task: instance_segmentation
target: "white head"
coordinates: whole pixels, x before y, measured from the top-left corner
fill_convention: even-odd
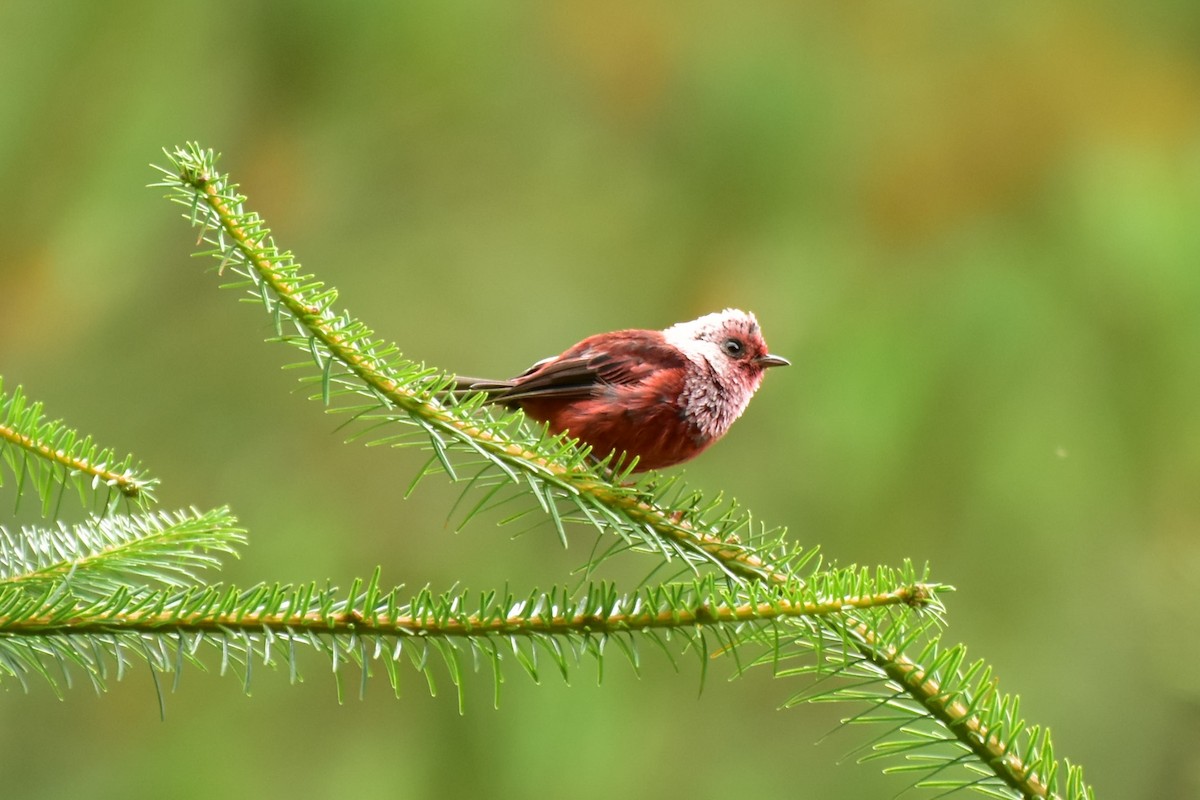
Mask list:
[[[662,331],[666,342],[678,348],[694,367],[688,371],[681,400],[689,420],[707,437],[719,438],[741,414],[762,381],[766,367],[790,364],[786,359],[769,353],[756,319],[752,313],[734,309],[726,309],[686,322],[678,323]]]

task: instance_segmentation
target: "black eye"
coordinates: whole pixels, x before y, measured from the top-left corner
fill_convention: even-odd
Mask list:
[[[738,358],[744,353],[744,346],[742,342],[735,338],[727,338],[722,344],[722,348],[727,355],[733,358]]]

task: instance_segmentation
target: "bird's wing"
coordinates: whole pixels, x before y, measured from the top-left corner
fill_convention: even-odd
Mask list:
[[[538,398],[581,398],[594,395],[599,387],[627,385],[641,383],[658,371],[683,366],[684,360],[676,348],[663,342],[659,332],[641,331],[625,331],[586,339],[559,356],[539,362],[511,381],[512,387],[498,392],[493,398],[499,403]]]

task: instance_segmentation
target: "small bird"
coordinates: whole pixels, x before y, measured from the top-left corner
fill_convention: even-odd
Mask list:
[[[512,380],[496,381],[457,377],[456,390],[488,392],[490,402],[521,409],[531,418],[546,423],[553,434],[565,432],[591,446],[593,454],[600,458],[612,452],[638,457],[636,472],[662,468],[690,460],[721,438],[745,409],[769,367],[789,365],[789,360],[769,353],[754,314],[735,309],[727,309],[657,331],[634,329],[592,335],[557,355],[538,362]]]

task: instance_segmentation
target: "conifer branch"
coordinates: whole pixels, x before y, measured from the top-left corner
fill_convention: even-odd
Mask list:
[[[5,392],[0,378],[0,461],[8,465],[18,483],[18,494],[27,476],[31,478],[41,499],[43,516],[48,516],[60,504],[67,485],[74,482],[83,500],[87,490],[115,489],[119,496],[136,500],[149,501],[157,481],[146,476],[130,454],[120,458],[112,448],[99,448],[91,438],[65,426],[60,420],[46,420],[41,402],[28,403],[20,386],[11,393]],[[105,507],[111,506],[112,497],[105,497]],[[3,485],[3,474],[0,470],[0,485]]]
[[[190,220],[201,227],[201,237],[216,246],[222,269],[243,267],[269,313],[278,315],[280,304],[303,331],[312,354],[324,371],[323,400],[331,400],[330,367],[338,363],[387,407],[401,410],[427,431],[438,458],[448,474],[453,475],[441,436],[448,435],[501,467],[516,482],[516,473],[524,473],[529,480],[558,489],[585,510],[598,510],[630,536],[641,537],[646,531],[700,556],[699,563],[709,562],[734,574],[787,582],[785,573],[733,534],[698,526],[687,514],[669,513],[638,492],[604,476],[587,460],[588,452],[571,446],[570,440],[553,436],[532,447],[505,433],[503,428],[481,423],[478,402],[449,406],[437,395],[453,383],[453,376],[395,360],[399,349],[373,340],[371,331],[331,307],[338,294],[309,275],[301,275],[290,253],[278,250],[258,214],[244,210],[244,196],[213,169],[214,154],[192,145],[167,154],[176,170],[162,170],[171,179],[162,184],[184,192],[174,198],[191,208]],[[670,548],[657,548],[669,556]]]
[[[587,449],[564,437],[530,430],[518,412],[494,416],[480,394],[462,401],[447,393],[453,376],[403,358],[395,346],[374,340],[372,332],[347,313],[333,311],[336,293],[300,270],[291,253],[279,251],[259,215],[244,208],[245,197],[215,169],[215,154],[192,144],[167,153],[172,166],[160,169],[173,200],[183,204],[221,265],[245,279],[228,286],[246,287],[274,320],[278,340],[302,348],[318,370],[319,400],[376,429],[403,422],[408,431],[388,434],[372,442],[400,446],[423,442],[433,453],[416,480],[436,470],[486,493],[468,516],[504,501],[500,489],[530,493],[566,542],[563,521],[582,522],[616,534],[629,548],[658,553],[665,560],[680,558],[699,575],[706,566],[720,571],[739,598],[754,592],[759,584],[787,593],[804,591],[827,572],[802,572],[816,552],[785,544],[782,530],[764,528],[731,503],[709,502],[674,478],[649,477],[627,486],[631,466],[615,453],[595,464]],[[896,613],[896,606],[842,606],[835,615],[795,617],[787,636],[763,639],[758,628],[747,626],[721,640],[727,653],[757,641],[768,648],[758,663],[772,664],[779,675],[809,674],[853,680],[852,684],[811,695],[798,695],[793,701],[858,700],[897,711],[900,719],[886,741],[876,744],[872,756],[895,755],[911,760],[903,768],[927,773],[916,785],[945,788],[970,788],[999,797],[1057,797],[1059,767],[1046,733],[1016,718],[1015,701],[996,692],[981,661],[962,669],[963,647],[941,648],[935,594],[940,587],[915,580],[906,604],[932,614]],[[1077,767],[1067,765],[1065,782],[1071,798],[1092,797]],[[815,657],[806,666],[783,670],[787,642]],[[957,756],[931,755],[927,747],[944,744],[961,748]],[[704,611],[695,609],[683,629],[705,626]],[[943,777],[944,768],[963,766],[974,778]],[[353,615],[340,621],[352,638],[362,621]],[[439,650],[458,684],[458,670],[450,651]],[[360,397],[357,405],[334,405],[350,394]],[[528,629],[535,642],[556,633]],[[457,473],[465,467],[479,470],[469,480]],[[924,720],[934,727],[920,731],[911,724]],[[294,326],[296,334],[284,335],[285,322]],[[855,720],[877,719],[870,713]]]
[[[71,665],[81,669],[97,688],[103,688],[109,661],[121,666],[132,659],[144,659],[154,671],[179,673],[186,662],[202,666],[201,646],[218,649],[222,673],[233,666],[243,671],[248,691],[251,661],[274,667],[281,658],[295,681],[299,673],[297,645],[330,657],[336,672],[340,664],[382,660],[394,689],[399,687],[393,661],[406,651],[414,668],[433,681],[431,655],[437,653],[451,672],[460,671],[458,652],[469,654],[477,666],[486,661],[499,677],[501,650],[511,650],[522,669],[538,680],[538,653],[548,653],[565,678],[572,665],[587,656],[600,661],[610,640],[625,648],[624,640],[638,634],[664,646],[659,633],[693,643],[692,652],[701,657],[715,648],[703,643],[710,636],[731,655],[748,628],[770,641],[785,635],[777,623],[789,619],[815,619],[844,612],[848,608],[879,608],[910,603],[921,589],[908,584],[865,582],[850,569],[829,573],[830,588],[870,585],[881,590],[870,595],[822,598],[809,586],[789,592],[764,586],[752,589],[747,596],[711,576],[686,584],[648,587],[631,596],[621,595],[612,584],[594,584],[579,592],[557,589],[524,596],[484,594],[473,604],[466,593],[435,594],[426,589],[402,603],[402,586],[383,593],[378,569],[369,581],[355,583],[346,594],[309,584],[296,587],[264,584],[248,588],[209,586],[151,588],[126,585],[106,594],[81,593],[50,584],[0,584],[0,673],[26,681],[26,675],[39,674],[57,689],[56,671],[70,681]],[[886,577],[897,580],[912,576],[899,572]]]
[[[935,669],[919,665],[895,647],[881,643],[875,632],[857,620],[847,620],[847,627],[854,633],[857,651],[883,672],[918,704],[929,718],[937,721],[1009,787],[1017,791],[1024,798],[1047,798],[1060,796],[1050,791],[1046,770],[1057,768],[1051,753],[1048,759],[1044,753],[1032,764],[1024,760],[1015,747],[1017,737],[1025,732],[1025,721],[1008,719],[1006,713],[989,718],[979,713],[978,702],[995,691],[993,685],[982,686],[979,692],[964,684],[949,688],[959,681],[956,674],[944,684],[934,676]],[[965,653],[965,648],[959,646],[949,650],[949,657],[957,667]],[[1001,702],[1002,709],[1010,704]]]
[[[96,518],[69,527],[59,522],[57,529],[24,528],[17,534],[0,525],[0,589],[11,587],[33,594],[64,589],[76,597],[99,598],[128,587],[132,579],[173,587],[191,585],[201,569],[219,567],[219,555],[236,555],[235,547],[243,542],[245,536],[226,507],[211,511],[163,512]]]
[[[400,586],[378,599],[377,575],[365,594],[342,600],[335,590],[261,585],[247,589],[208,587],[199,590],[129,593],[115,606],[108,597],[91,606],[66,609],[56,602],[40,606],[44,598],[33,596],[21,605],[0,601],[0,633],[12,636],[30,635],[68,637],[121,633],[232,634],[257,638],[267,631],[278,635],[472,637],[566,634],[600,636],[651,630],[730,625],[795,617],[818,617],[838,614],[852,608],[873,608],[911,604],[914,596],[925,591],[924,587],[904,586],[870,595],[815,600],[792,596],[759,597],[755,602],[740,602],[710,582],[622,597],[608,583],[588,587],[578,599],[564,591],[535,595],[527,600],[484,598],[476,612],[467,612],[465,595],[433,595],[426,590],[408,603],[399,603]]]

